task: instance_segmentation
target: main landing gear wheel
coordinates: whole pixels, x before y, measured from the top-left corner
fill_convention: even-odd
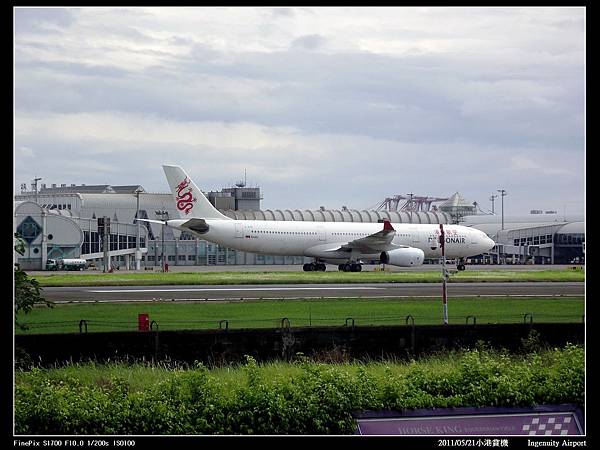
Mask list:
[[[346,264],[341,264],[337,267],[339,271],[350,272],[360,272],[362,269],[362,265],[358,263],[344,263]]]
[[[458,264],[457,266],[457,270],[460,271],[464,271],[466,268],[464,264]]]
[[[326,271],[326,267],[325,264],[321,263],[316,263],[312,262],[314,263],[307,263],[303,265],[303,270],[306,271]]]

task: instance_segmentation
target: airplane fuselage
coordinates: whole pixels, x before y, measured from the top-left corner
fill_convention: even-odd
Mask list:
[[[248,252],[273,255],[304,256],[319,258],[326,260],[347,260],[350,254],[346,251],[331,251],[339,245],[374,234],[382,229],[382,223],[313,222],[303,221],[212,220],[207,218],[208,230],[200,233],[185,227],[186,220],[170,220],[169,225],[192,233],[202,239],[221,245]],[[442,254],[439,242],[440,224],[408,224],[394,223],[393,228],[397,231],[391,243],[421,249],[427,258],[440,258]],[[450,258],[460,258],[480,254],[489,250],[490,239],[482,232],[473,228],[456,225],[444,225],[445,241],[445,257]],[[363,259],[379,259],[379,252],[369,255],[362,255]]]

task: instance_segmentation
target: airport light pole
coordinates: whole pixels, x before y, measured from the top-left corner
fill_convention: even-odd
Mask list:
[[[32,180],[32,188],[34,189],[35,195],[35,203],[38,204],[38,192],[37,183],[43,178],[34,178],[34,180]]]
[[[141,268],[140,239],[140,230],[139,211],[139,197],[141,190],[138,186],[135,192],[136,196],[136,220],[137,224],[136,237],[136,246],[135,263],[135,267],[138,272]]]
[[[491,200],[491,208],[492,214],[495,214],[494,207],[494,200],[499,196],[497,195],[491,195],[489,199]]]
[[[502,216],[501,229],[504,230],[504,209],[503,205],[504,201],[503,202],[504,196],[508,195],[504,189],[498,189],[497,191],[501,193],[501,214]]]
[[[165,222],[165,218],[166,216],[168,221],[168,211],[164,210],[156,210],[155,212],[157,216],[160,216],[162,221],[163,221],[161,231],[161,271],[164,272],[165,270],[164,247],[164,240]]]

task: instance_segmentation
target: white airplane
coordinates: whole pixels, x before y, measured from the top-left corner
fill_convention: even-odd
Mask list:
[[[181,218],[162,221],[145,219],[145,221],[158,223],[192,233],[204,240],[242,251],[272,255],[302,256],[313,257],[315,262],[304,264],[304,271],[324,271],[327,263],[338,265],[339,270],[356,272],[362,270],[362,264],[389,264],[402,267],[420,266],[426,258],[441,258],[440,225],[432,224],[391,224],[388,220],[381,223],[318,222],[300,221],[234,220],[218,212],[180,166],[162,165]],[[489,251],[496,243],[480,230],[458,225],[443,225],[445,240],[444,252],[446,257],[458,259],[457,269],[464,270],[464,258]]]

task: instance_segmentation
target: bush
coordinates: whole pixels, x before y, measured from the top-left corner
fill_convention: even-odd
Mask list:
[[[554,349],[523,356],[514,356],[481,348],[451,355],[444,360],[414,361],[408,364],[354,364],[336,365],[310,362],[304,359],[291,363],[295,375],[284,378],[265,375],[266,371],[250,356],[242,367],[234,370],[237,377],[233,389],[200,363],[191,369],[167,371],[162,381],[133,392],[124,377],[106,376],[99,382],[85,384],[74,377],[71,369],[66,376],[60,370],[35,369],[17,372],[15,407],[15,432],[20,434],[283,434],[352,434],[356,430],[352,413],[365,410],[439,408],[443,407],[522,406],[539,404],[574,403],[582,406],[584,401],[584,349],[580,346],[569,345],[563,349]]]

